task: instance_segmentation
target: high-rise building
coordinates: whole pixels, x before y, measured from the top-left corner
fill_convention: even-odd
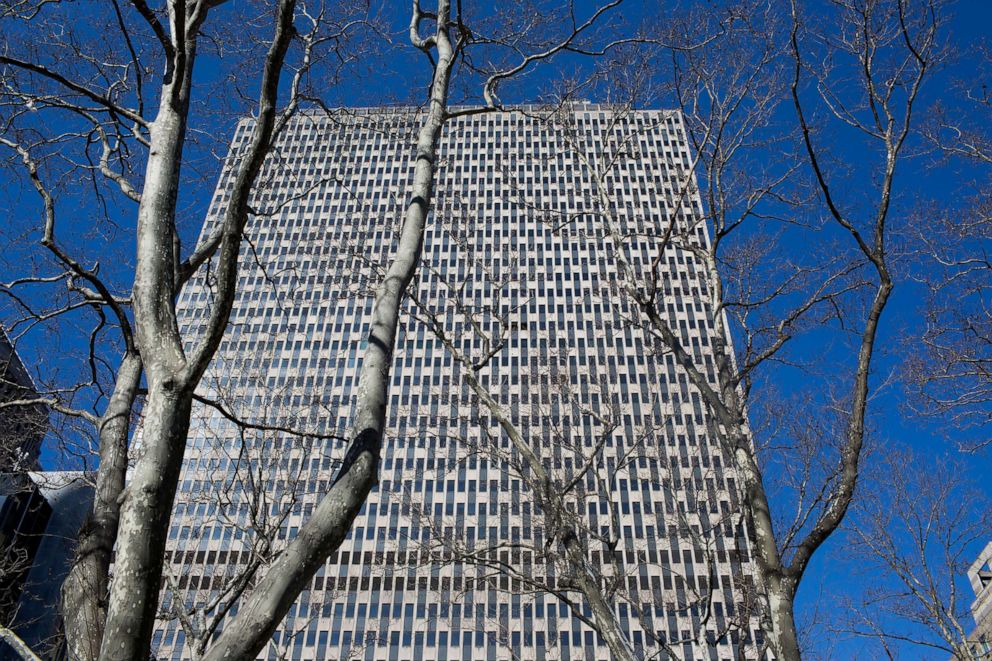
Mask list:
[[[439,146],[437,186],[414,297],[443,323],[449,340],[487,363],[472,370],[514,421],[555,478],[570,486],[566,499],[587,544],[589,568],[599,577],[621,627],[639,655],[657,656],[661,640],[681,659],[755,658],[759,644],[750,553],[733,468],[715,439],[701,400],[671,355],[647,340],[622,289],[589,168],[603,169],[611,207],[636,267],[657,266],[666,295],[663,312],[705,372],[712,375],[712,316],[705,301],[708,286],[692,251],[669,248],[659,259],[653,242],[669,219],[700,246],[708,242],[698,195],[678,196],[681,179],[691,177],[685,132],[678,113],[576,104],[554,113],[532,106],[450,119]],[[409,109],[364,109],[300,115],[284,131],[256,186],[231,327],[200,390],[220,405],[196,410],[169,537],[162,613],[152,643],[158,659],[187,659],[266,557],[295,535],[334,475],[349,427],[377,277],[388,260],[407,200],[419,113]],[[590,615],[580,596],[567,584],[570,570],[546,544],[545,519],[527,484],[528,472],[495,421],[471,393],[463,370],[410,302],[406,307],[394,362],[380,479],[341,547],[310,582],[262,657],[302,659],[609,659],[608,649],[583,619]],[[180,297],[180,329],[192,342],[210,314],[210,274],[192,280]],[[249,139],[250,122],[239,123],[201,237],[208,234],[227,203],[238,159]]]

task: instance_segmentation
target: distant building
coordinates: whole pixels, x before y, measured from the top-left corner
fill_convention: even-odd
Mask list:
[[[44,404],[28,403],[0,408],[0,624],[9,627],[43,658],[56,659],[62,656],[61,645],[53,642],[59,629],[59,597],[61,584],[71,562],[75,539],[92,499],[92,489],[82,473],[40,472],[38,460],[42,442],[47,431],[49,410]],[[6,333],[0,328],[0,403],[36,400],[39,392]],[[12,651],[0,643],[0,661],[14,657]]]
[[[58,635],[61,628],[60,589],[71,565],[77,535],[93,499],[92,481],[82,472],[32,472],[0,476],[0,524],[4,530],[15,530],[14,544],[4,543],[5,563],[0,569],[0,577],[4,578],[9,565],[19,579],[16,584],[0,585],[0,601],[4,609],[2,623],[12,629],[34,651],[44,659],[64,659],[63,644]],[[0,642],[0,661],[13,657],[11,651]]]
[[[971,608],[976,627],[970,638],[975,652],[992,655],[992,541],[984,549],[968,570],[968,577],[976,596]]]
[[[0,623],[8,625],[14,620],[23,585],[37,552],[40,541],[51,514],[51,509],[35,483],[24,473],[8,473],[0,475],[0,543]]]

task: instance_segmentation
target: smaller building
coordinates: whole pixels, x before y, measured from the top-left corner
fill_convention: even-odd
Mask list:
[[[78,532],[91,506],[94,493],[92,475],[81,472],[31,472],[0,475],[0,522],[9,535],[3,537],[3,563],[0,567],[3,624],[9,627],[42,659],[64,659],[64,646],[59,637],[61,617],[61,587],[73,560]],[[0,661],[19,658],[0,641]]]
[[[968,577],[976,597],[971,607],[972,613],[976,626],[970,637],[970,641],[977,656],[986,655],[992,657],[992,542],[989,542],[968,570]]]
[[[78,533],[92,503],[94,490],[90,476],[81,472],[44,472],[39,470],[40,449],[48,429],[49,408],[39,402],[38,390],[6,333],[0,326],[0,401],[6,405],[0,408],[0,624],[11,629],[42,659],[64,659],[64,645],[59,638],[61,615],[61,586],[72,562]],[[0,661],[20,658],[5,643],[0,642]]]

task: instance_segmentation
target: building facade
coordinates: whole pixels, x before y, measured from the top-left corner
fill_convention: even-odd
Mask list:
[[[436,195],[425,238],[424,259],[401,325],[393,371],[380,478],[348,537],[304,591],[261,658],[318,659],[609,659],[607,648],[586,622],[588,609],[569,583],[570,569],[545,542],[548,519],[530,489],[532,473],[465,380],[471,371],[521,432],[554,479],[567,486],[563,500],[621,627],[639,657],[710,659],[756,658],[760,645],[749,546],[733,470],[685,373],[641,331],[619,281],[615,250],[625,250],[636,268],[660,269],[665,315],[704,371],[712,375],[712,316],[705,302],[707,283],[692,251],[671,245],[658,255],[656,239],[670,220],[684,242],[708,242],[698,195],[679,193],[693,175],[679,114],[578,104],[555,110],[527,107],[450,119],[440,143]],[[282,134],[256,188],[232,325],[200,390],[217,404],[196,410],[170,533],[162,611],[152,644],[158,659],[187,659],[204,646],[236,597],[305,520],[333,477],[347,437],[375,286],[393,248],[413,170],[413,144],[421,116],[413,109],[365,109],[301,115]],[[210,274],[200,274],[181,294],[181,332],[193,341],[210,313]],[[207,234],[224,207],[251,124],[239,124],[203,230]],[[608,210],[629,240],[619,248],[606,238],[603,217]],[[461,365],[451,348],[471,357],[473,368]],[[429,318],[443,326],[444,339],[431,330]],[[597,179],[609,195],[592,194]]]
[[[5,331],[0,327],[0,402],[11,405],[0,408],[0,624],[10,627],[22,622],[18,617],[24,585],[39,547],[51,509],[36,483],[30,478],[28,471],[37,468],[42,440],[47,430],[48,408],[39,404],[14,405],[18,402],[33,400],[38,397],[37,389]],[[0,657],[5,653],[0,646]]]

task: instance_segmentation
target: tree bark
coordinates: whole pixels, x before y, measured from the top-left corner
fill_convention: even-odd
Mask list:
[[[786,661],[800,661],[801,655],[794,615],[795,582],[790,578],[781,576],[781,572],[771,573],[764,569],[759,554],[759,564],[761,568],[763,585],[766,591],[766,597],[768,604],[768,618],[771,629],[768,633],[768,642],[777,660]]]
[[[136,351],[127,351],[117,371],[113,392],[98,426],[100,442],[100,462],[93,505],[80,532],[75,560],[62,586],[63,618],[69,658],[73,661],[93,661],[98,657],[106,614],[106,602],[110,567],[120,514],[120,496],[123,490],[127,468],[130,419],[142,372],[141,360]]]
[[[4,626],[0,625],[0,639],[10,646],[17,655],[23,661],[42,661],[40,657],[14,632],[10,629]]]
[[[100,654],[101,661],[146,660],[158,605],[166,537],[186,445],[194,391],[223,337],[236,291],[237,269],[243,232],[248,219],[248,197],[269,149],[275,129],[279,81],[294,28],[296,0],[281,0],[278,6],[275,33],[263,69],[258,115],[249,150],[242,162],[230,204],[223,219],[217,261],[217,296],[203,336],[187,358],[179,332],[175,307],[175,293],[183,277],[175,250],[175,205],[187,119],[197,29],[210,5],[197,4],[191,17],[185,16],[185,5],[170,6],[173,35],[176,40],[176,72],[163,86],[160,110],[151,130],[151,149],[138,220],[138,255],[133,295],[137,342],[145,368],[149,387],[139,457],[124,493],[114,577],[111,587],[105,635]]]
[[[585,547],[576,536],[573,530],[569,530],[562,541],[566,558],[572,568],[576,582],[588,602],[599,633],[606,643],[615,661],[635,661],[636,655],[630,641],[621,629],[613,607],[604,597],[598,578],[590,571]]]
[[[445,120],[453,50],[447,34],[449,15],[447,3],[442,0],[438,10],[437,59],[431,86],[428,111],[418,135],[413,185],[396,254],[376,295],[367,347],[364,354],[358,383],[356,416],[350,445],[336,479],[298,535],[277,558],[204,656],[204,661],[254,658],[269,640],[289,608],[331,552],[337,549],[346,537],[369,492],[377,480],[386,410],[388,386],[401,305],[421,258],[425,226],[433,195],[438,143]]]
[[[101,651],[101,659],[146,659],[158,604],[163,556],[169,521],[187,438],[192,398],[187,392],[177,392],[166,383],[152,377],[142,428],[144,438],[139,449],[141,453],[130,482],[125,491],[125,502],[120,518],[118,553],[114,564],[114,578],[110,596],[105,634]]]
[[[139,456],[131,479],[123,494],[114,576],[111,582],[105,629],[99,658],[106,661],[146,660],[158,602],[164,544],[188,429],[192,392],[180,381],[185,359],[173,309],[176,271],[174,250],[175,210],[188,113],[190,81],[195,53],[195,40],[181,42],[176,59],[182,63],[162,87],[160,109],[151,127],[151,141],[142,200],[138,211],[137,244],[138,253],[133,293],[136,339],[147,376],[149,390],[144,415]],[[170,8],[181,15],[172,17],[174,35],[179,40],[186,38],[184,8]]]

